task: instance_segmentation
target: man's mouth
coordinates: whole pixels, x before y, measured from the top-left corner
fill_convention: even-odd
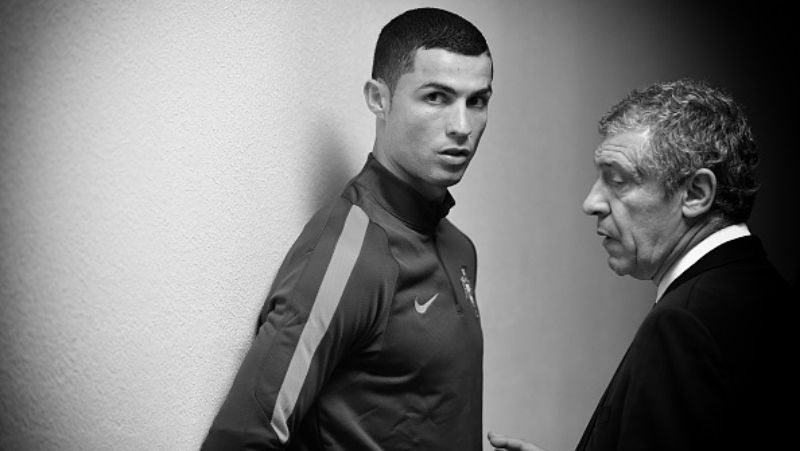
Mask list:
[[[602,229],[597,229],[596,233],[600,236],[604,238],[603,243],[606,244],[612,241],[617,241],[615,237],[611,234]]]
[[[469,149],[465,148],[450,148],[442,150],[438,153],[445,160],[454,164],[461,164],[465,162],[469,157],[470,153]]]

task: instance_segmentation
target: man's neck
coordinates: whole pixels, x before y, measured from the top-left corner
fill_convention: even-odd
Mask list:
[[[694,247],[718,230],[725,226],[714,220],[707,220],[705,221],[700,221],[692,226],[683,234],[662,264],[655,273],[652,279],[655,284],[659,285],[664,276],[675,263]]]
[[[448,189],[425,184],[420,180],[416,180],[414,176],[393,163],[378,146],[377,139],[376,143],[373,147],[373,155],[380,164],[396,177],[406,183],[428,200],[434,202],[442,202],[446,195]]]

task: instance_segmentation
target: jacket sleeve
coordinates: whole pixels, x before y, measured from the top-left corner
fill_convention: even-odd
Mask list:
[[[723,422],[726,409],[734,407],[724,405],[726,397],[726,369],[717,344],[705,326],[689,311],[678,309],[663,309],[648,316],[630,350],[632,362],[630,383],[624,398],[624,405],[619,434],[619,450],[697,450],[718,449],[725,426]]]
[[[311,406],[340,361],[377,333],[393,272],[383,255],[388,255],[388,245],[382,230],[370,222],[364,211],[343,199],[327,214],[318,214],[307,225],[287,256],[277,274],[261,315],[256,336],[241,365],[230,390],[213,423],[203,445],[202,450],[240,449],[257,450],[284,449],[291,440]]]

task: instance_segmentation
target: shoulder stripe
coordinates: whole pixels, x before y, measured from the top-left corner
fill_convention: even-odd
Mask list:
[[[348,280],[360,253],[364,240],[369,220],[365,212],[357,206],[353,206],[348,213],[343,229],[339,237],[310,312],[289,365],[286,375],[278,393],[272,417],[271,426],[282,443],[286,443],[289,438],[288,419],[293,411],[317,348],[326,332],[339,303]]]

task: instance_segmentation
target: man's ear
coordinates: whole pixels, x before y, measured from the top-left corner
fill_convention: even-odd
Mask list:
[[[390,98],[388,86],[381,80],[370,79],[365,84],[363,90],[366,103],[368,108],[375,114],[378,119],[384,119],[390,107]]]
[[[685,190],[682,208],[683,215],[690,218],[697,217],[706,213],[710,210],[715,198],[717,183],[716,178],[712,171],[706,168],[698,169],[698,170],[688,178],[685,184]]]

